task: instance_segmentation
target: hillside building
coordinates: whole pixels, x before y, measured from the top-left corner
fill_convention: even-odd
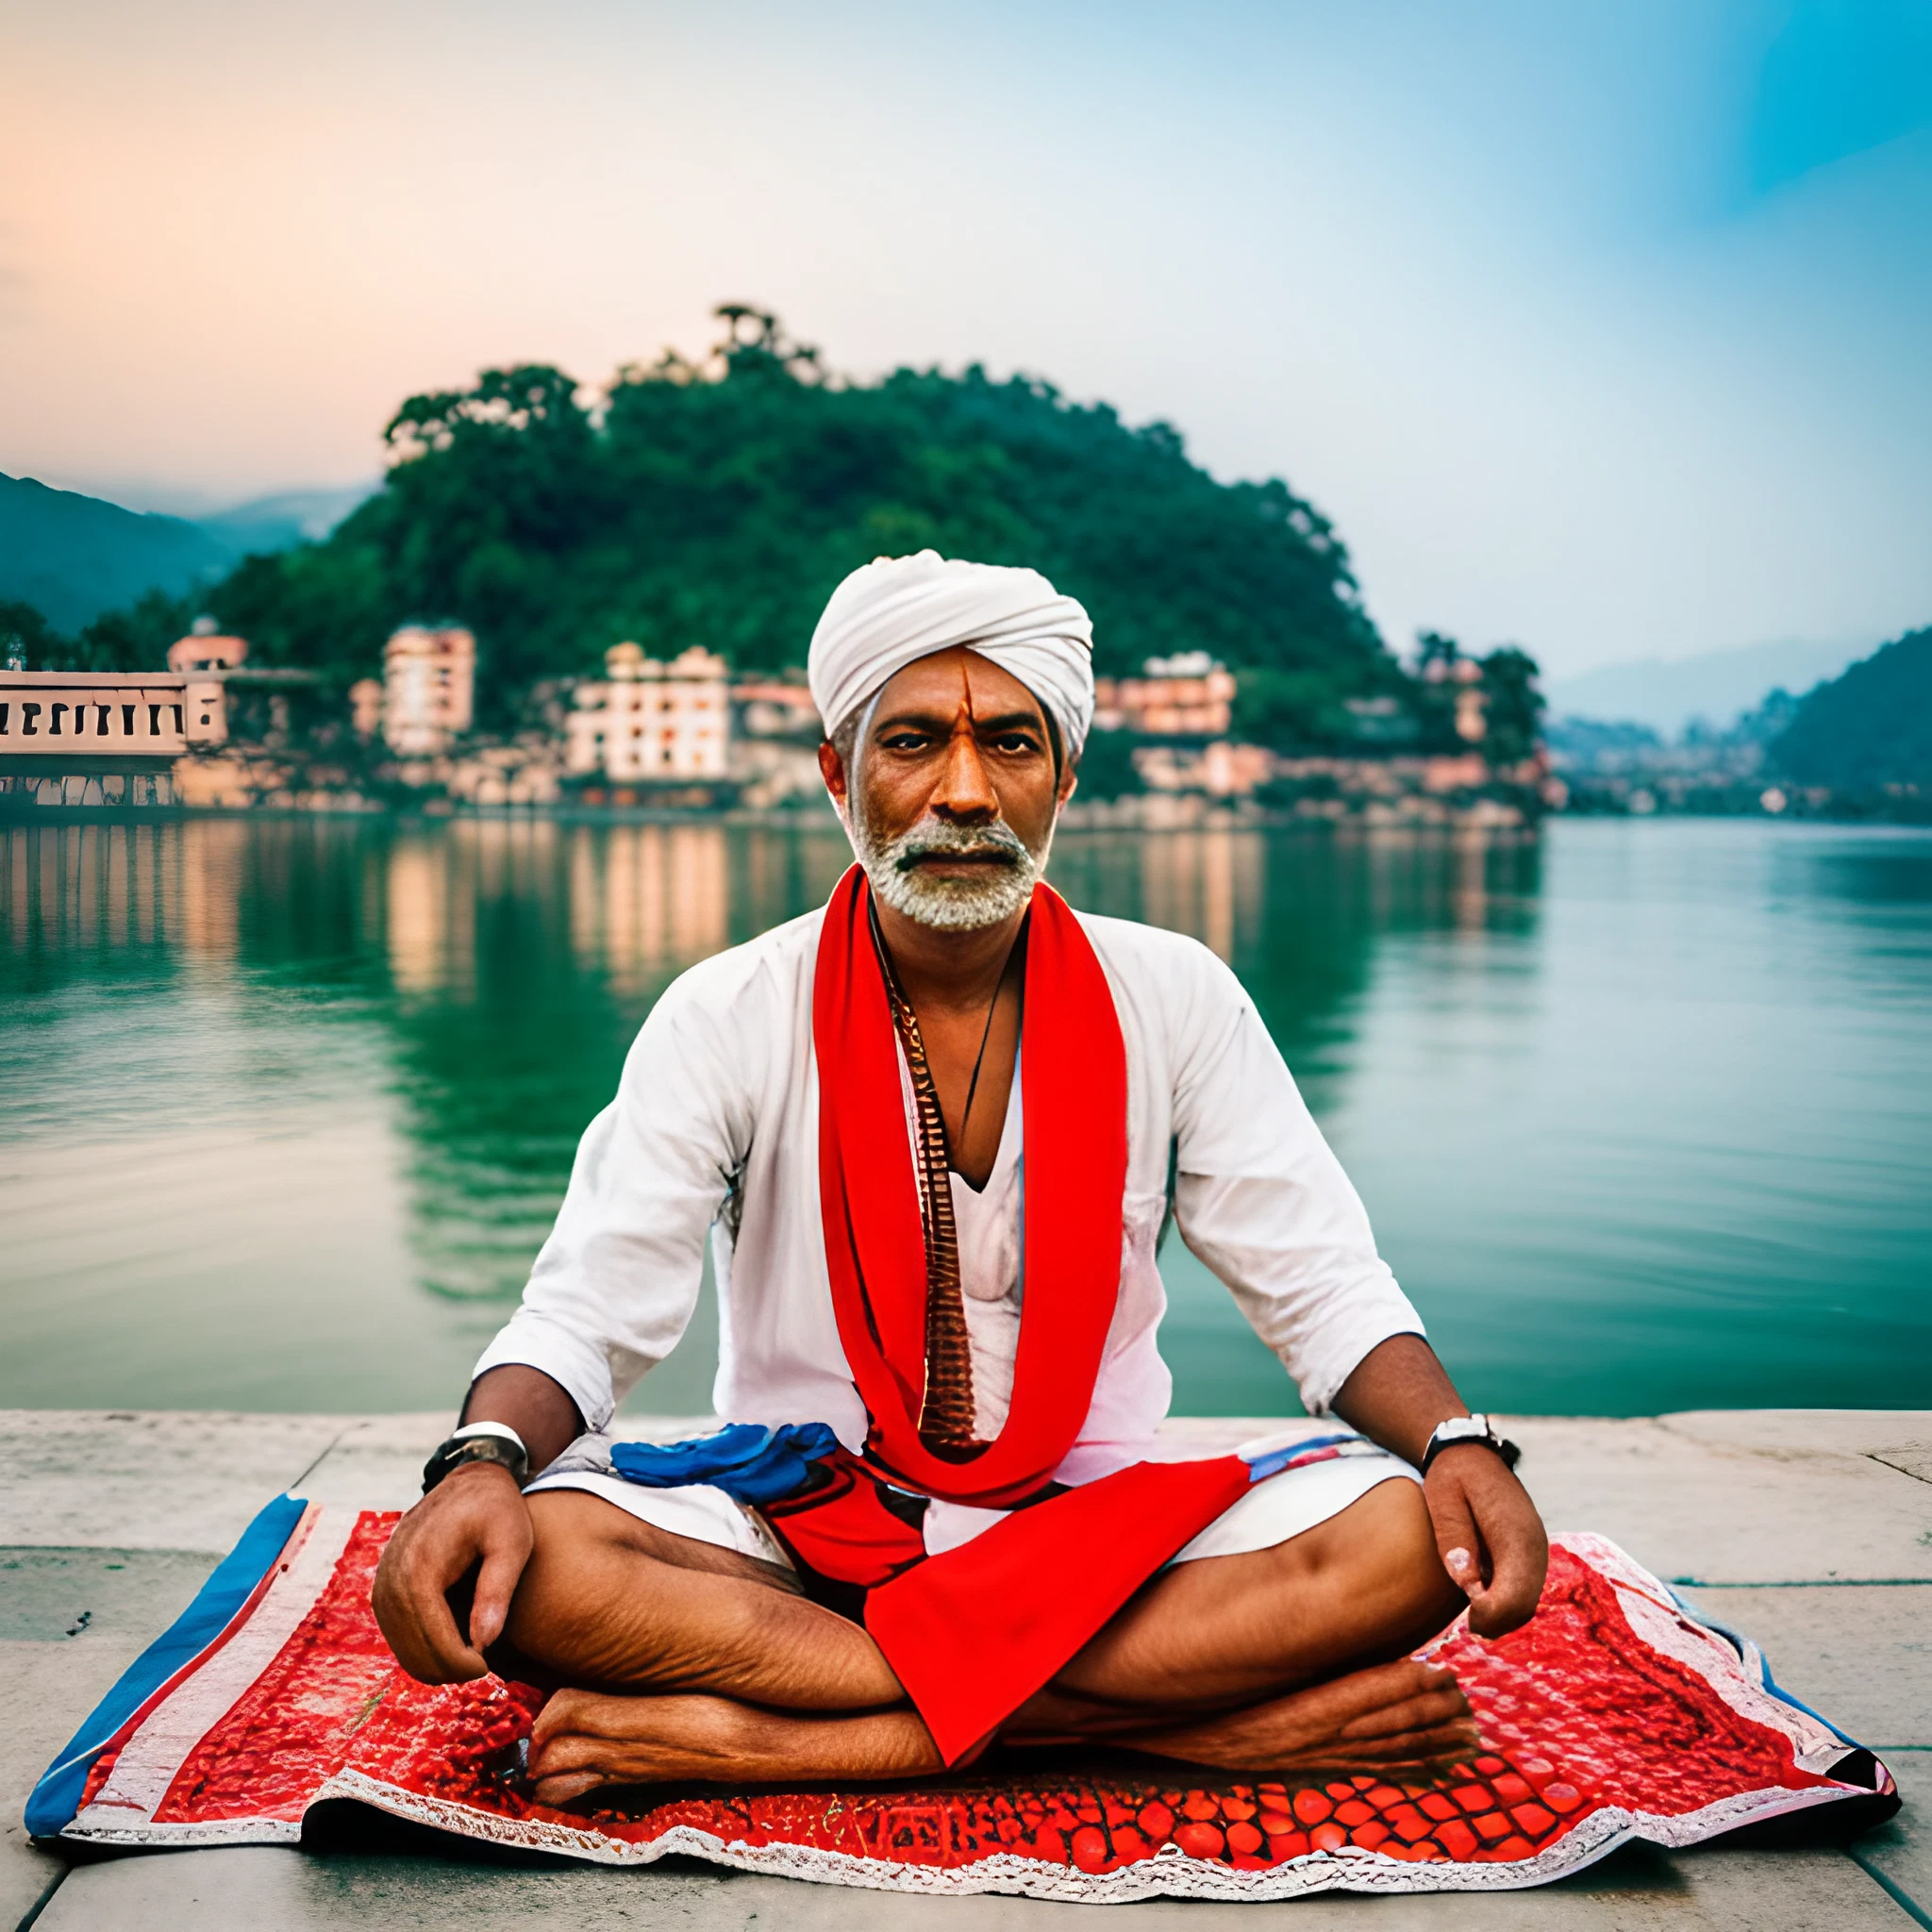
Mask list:
[[[1426,684],[1453,684],[1454,727],[1457,736],[1467,744],[1479,744],[1487,735],[1486,696],[1482,687],[1483,666],[1474,658],[1435,656],[1424,661],[1421,674]]]
[[[648,658],[638,644],[626,641],[606,652],[607,680],[578,684],[567,724],[566,769],[574,775],[599,774],[621,785],[670,781],[722,781],[727,776],[730,735],[727,669],[724,658],[700,647],[688,648],[667,663]]]
[[[374,738],[381,728],[384,700],[384,687],[378,679],[362,677],[351,685],[348,693],[352,729],[358,739],[366,741]]]
[[[475,648],[473,635],[464,627],[410,625],[394,631],[385,647],[382,712],[382,734],[391,750],[405,756],[438,756],[472,727]]]
[[[1486,696],[1482,687],[1480,666],[1470,666],[1475,676],[1459,676],[1456,696],[1455,727],[1459,738],[1469,744],[1479,744],[1487,735]],[[1460,674],[1464,667],[1457,665]]]
[[[142,673],[28,672],[9,666],[0,670],[0,813],[17,806],[170,805],[175,802],[176,764],[192,754],[212,750],[226,740],[228,728],[222,675],[193,672]]]
[[[801,673],[746,675],[734,679],[731,688],[733,733],[729,767],[741,804],[759,809],[822,807],[827,799],[816,755],[823,730],[816,705]]]
[[[1236,685],[1235,676],[1203,651],[1146,659],[1141,678],[1097,678],[1094,727],[1101,730],[1125,730],[1141,736],[1220,738],[1229,731]]]
[[[225,672],[241,667],[250,653],[246,639],[220,634],[214,618],[203,617],[195,619],[189,634],[174,642],[167,651],[167,664],[171,673]]]
[[[821,719],[808,687],[796,673],[792,676],[749,675],[733,680],[731,691],[735,730],[741,735],[749,738],[792,740],[815,745],[822,734]]]

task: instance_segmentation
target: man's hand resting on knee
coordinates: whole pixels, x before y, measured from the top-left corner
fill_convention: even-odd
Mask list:
[[[1481,1638],[1497,1638],[1527,1622],[1536,1609],[1547,1570],[1548,1541],[1537,1507],[1510,1469],[1490,1448],[1465,1443],[1439,1450],[1425,1479],[1424,1491],[1443,1568],[1468,1597],[1470,1628]],[[1418,1466],[1433,1431],[1442,1421],[1469,1413],[1427,1342],[1416,1335],[1398,1335],[1382,1342],[1358,1364],[1334,1401],[1334,1410],[1348,1424]]]
[[[483,1653],[503,1632],[514,1591],[533,1547],[530,1512],[512,1474],[498,1464],[474,1463],[454,1472],[402,1518],[381,1558],[373,1591],[373,1605],[379,1626],[400,1663],[414,1677],[432,1685],[473,1679],[489,1673]],[[466,1633],[459,1628],[447,1593],[475,1571],[475,1580]]]
[[[1480,1637],[1497,1638],[1521,1625],[1534,1614],[1545,1576],[1548,1554],[1546,1534],[1537,1508],[1511,1470],[1491,1450],[1468,1444],[1440,1450],[1425,1477],[1424,1491],[1444,1568],[1468,1597],[1470,1628]]]
[[[532,1552],[533,1531],[529,1510],[511,1474],[498,1464],[467,1463],[454,1470],[401,1520],[381,1559],[373,1591],[374,1609],[384,1636],[406,1671],[425,1683],[447,1683],[482,1677],[490,1668],[482,1653],[503,1634],[515,1589]],[[551,1377],[533,1367],[509,1364],[488,1371],[472,1386],[462,1413],[464,1423],[499,1422],[517,1431],[527,1451],[533,1474],[546,1467],[583,1429],[583,1421],[571,1396]],[[447,1593],[475,1575],[466,1632],[460,1627]]]

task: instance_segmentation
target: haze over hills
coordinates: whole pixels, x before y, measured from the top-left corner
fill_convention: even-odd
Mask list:
[[[244,555],[287,549],[301,540],[323,537],[374,490],[375,484],[270,495],[202,520],[132,511],[111,502],[42,484],[36,479],[0,475],[0,602],[19,600],[36,607],[58,631],[74,631],[107,610],[130,605],[150,589],[178,594],[220,578]]]
[[[201,526],[232,544],[237,555],[286,549],[302,541],[320,541],[381,486],[381,478],[372,477],[360,483],[334,488],[291,491],[256,497],[226,510],[195,519]]]
[[[1755,709],[1774,688],[1801,695],[1822,680],[1831,678],[1873,649],[1870,640],[1852,643],[1787,640],[1667,661],[1653,658],[1603,667],[1584,675],[1552,680],[1547,687],[1550,716],[1642,724],[1674,738],[1697,717],[1721,726],[1730,724],[1740,712]]]

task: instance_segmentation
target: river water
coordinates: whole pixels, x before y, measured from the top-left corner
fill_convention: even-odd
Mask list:
[[[1227,958],[1245,981],[1371,1208],[1381,1242],[1471,1403],[1507,1410],[1615,1414],[1731,1405],[1925,1406],[1932,1401],[1932,836],[1877,829],[1660,820],[1556,822],[1539,839],[1238,832],[1066,835],[1052,876],[1077,905],[1188,930]],[[511,1304],[561,1191],[576,1134],[610,1093],[627,1040],[681,968],[821,900],[846,860],[839,834],[690,824],[239,820],[0,829],[0,1405],[374,1410],[453,1405],[477,1351]],[[1293,1413],[1293,1392],[1215,1280],[1174,1240],[1162,1258],[1173,1304],[1164,1333],[1181,1412]],[[708,1295],[690,1334],[627,1405],[633,1412],[707,1409],[717,1324]]]

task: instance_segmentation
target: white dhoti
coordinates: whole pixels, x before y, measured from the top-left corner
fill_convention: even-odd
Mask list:
[[[1173,1563],[1247,1553],[1276,1546],[1336,1516],[1386,1481],[1421,1481],[1413,1468],[1383,1448],[1360,1440],[1344,1454],[1285,1470],[1260,1480],[1176,1554]],[[624,1436],[605,1433],[581,1436],[529,1487],[527,1494],[570,1489],[597,1496],[655,1527],[791,1570],[791,1558],[758,1509],[708,1484],[658,1489],[625,1479],[611,1466],[610,1446]],[[922,1536],[929,1557],[964,1545],[1012,1512],[976,1508],[933,1500],[925,1506]],[[1124,1454],[1120,1467],[1137,1459],[1169,1461],[1198,1456],[1208,1447],[1197,1440],[1166,1438],[1144,1444],[1141,1457]],[[1267,1437],[1270,1444],[1335,1434],[1334,1424],[1311,1419]]]

